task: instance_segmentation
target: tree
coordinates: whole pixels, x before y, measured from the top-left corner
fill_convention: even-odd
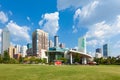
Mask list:
[[[9,63],[10,59],[10,57],[8,51],[4,51],[4,55],[3,60],[4,63]]]
[[[43,58],[42,61],[42,63],[47,63],[47,59],[45,58]]]
[[[20,56],[18,61],[20,62],[18,63],[23,63],[24,59],[23,60],[22,56]]]
[[[2,59],[3,61],[1,54],[0,55],[0,63],[2,63]]]
[[[34,56],[29,59],[30,61],[30,63],[35,63],[36,59]]]
[[[67,63],[67,59],[63,57],[57,60],[61,60],[63,64],[64,63]]]
[[[13,58],[11,58],[9,62],[11,64],[18,64],[19,62],[19,61]]]

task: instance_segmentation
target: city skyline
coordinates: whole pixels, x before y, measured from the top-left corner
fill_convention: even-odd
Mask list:
[[[111,52],[111,56],[115,56],[120,55],[120,49],[119,51],[120,45],[120,40],[119,36],[120,32],[120,9],[119,11],[120,5],[119,6],[120,1],[118,0],[114,1],[110,0],[109,1],[99,0],[75,0],[77,1],[71,0],[72,1],[66,0],[53,0],[49,1],[45,0],[43,1],[41,0],[36,2],[32,0],[28,1],[15,1],[13,2],[12,0],[6,1],[1,0],[0,3],[0,35],[1,35],[2,29],[6,27],[10,30],[11,36],[11,44],[27,45],[27,43],[32,43],[32,32],[33,32],[37,29],[41,29],[49,33],[49,38],[53,41],[55,40],[53,39],[56,34],[58,35],[60,39],[59,39],[61,43],[65,43],[66,47],[69,48],[76,48],[78,45],[78,38],[79,38],[86,35],[87,42],[87,52],[91,52],[93,56],[95,53],[95,49],[99,47],[102,48],[103,44],[109,44],[110,46]],[[0,37],[0,46],[1,44],[1,36]],[[108,5],[112,3],[112,6]]]

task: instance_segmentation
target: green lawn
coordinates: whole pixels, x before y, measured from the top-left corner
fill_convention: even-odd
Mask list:
[[[33,65],[17,64],[0,64],[0,80],[120,80],[120,66],[115,65],[117,66],[111,65],[113,66],[108,65],[104,66],[98,65],[100,66],[85,66],[81,65],[71,66],[57,66],[41,65]]]

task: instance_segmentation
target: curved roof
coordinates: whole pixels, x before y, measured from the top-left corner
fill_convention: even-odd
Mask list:
[[[77,53],[84,57],[91,58],[92,58],[92,56],[88,54],[86,54],[82,52],[71,50],[69,50],[69,52],[75,54],[73,53]]]

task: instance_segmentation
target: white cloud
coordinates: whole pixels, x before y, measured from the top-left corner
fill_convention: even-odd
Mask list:
[[[73,27],[74,25],[75,27],[73,30],[73,32],[77,31],[78,28],[79,30],[80,25],[83,25],[84,23],[83,22],[87,20],[92,14],[96,8],[99,4],[99,1],[95,1],[97,0],[93,1],[92,1],[88,4],[82,7],[81,9],[79,8],[76,10],[73,18],[74,23]],[[89,22],[85,23],[86,26],[87,23]]]
[[[98,40],[90,40],[92,41],[88,41],[87,44],[88,45],[93,45],[94,46],[98,44],[97,41]]]
[[[115,45],[114,44],[114,49],[119,48],[120,48],[120,41],[117,41]]]
[[[74,20],[74,24],[76,27],[80,27],[79,25],[87,27],[89,27],[89,26],[102,21],[110,22],[114,21],[112,20],[116,18],[114,17],[120,14],[120,9],[119,9],[120,7],[119,2],[120,4],[120,0],[114,0],[116,1],[110,0],[90,0],[90,3],[88,3],[82,6],[83,7],[78,7],[78,8],[75,12],[73,20]],[[110,5],[108,4],[112,4],[112,6]]]
[[[119,34],[120,34],[120,16],[118,15],[116,19],[115,19],[113,23],[109,24],[111,23],[105,23],[107,22],[103,21],[99,23],[97,23],[88,28],[89,29],[87,33],[86,32],[86,37],[89,39],[88,44],[91,45],[97,45],[102,44],[106,41],[111,39],[113,37]]]
[[[57,8],[60,12],[60,10],[64,10],[71,7],[73,8],[77,8],[83,6],[91,1],[89,0],[57,0]]]
[[[101,38],[99,39],[103,38],[102,39],[106,37],[109,37],[110,35],[108,34],[111,34],[112,30],[110,25],[105,23],[105,21],[102,21],[102,22],[94,24],[95,25],[91,25],[93,26],[89,28],[89,30],[86,35],[88,38],[93,38],[91,37],[97,38]],[[106,36],[106,35],[107,35],[108,36]]]
[[[21,40],[25,41],[30,42],[30,38],[28,30],[29,32],[30,28],[26,26],[20,26],[15,23],[16,22],[10,21],[7,25],[8,28],[11,34],[11,36],[14,38],[11,40],[16,41],[23,41]]]
[[[7,22],[8,20],[8,18],[6,14],[2,11],[0,11],[0,22],[3,23]]]
[[[30,21],[31,21],[29,16],[27,16],[27,20]]]
[[[39,21],[39,25],[43,28],[42,29],[50,34],[50,36],[52,36],[56,35],[58,30],[59,30],[59,21],[58,23],[59,17],[59,13],[57,12],[53,12],[55,13],[47,13],[43,15],[42,16],[42,20]]]
[[[99,3],[99,1],[94,1],[90,3],[83,7],[81,8],[83,9],[77,9],[74,16],[74,20],[78,18],[83,18],[81,19],[88,18],[89,17],[98,5]]]

